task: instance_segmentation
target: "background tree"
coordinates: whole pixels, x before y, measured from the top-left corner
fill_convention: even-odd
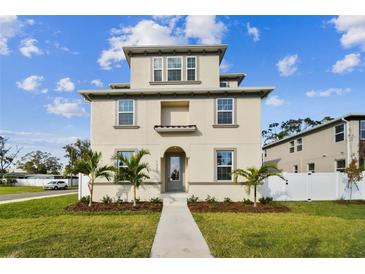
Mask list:
[[[61,170],[62,166],[60,159],[54,156],[47,152],[43,152],[39,150],[33,151],[24,155],[21,160],[17,162],[18,167],[30,174],[59,174]]]
[[[147,163],[141,163],[142,157],[150,154],[148,150],[143,149],[138,151],[130,157],[128,158],[120,154],[113,157],[122,163],[123,163],[123,167],[119,168],[117,172],[115,177],[116,181],[124,180],[128,181],[132,184],[133,188],[133,205],[136,206],[137,196],[136,192],[139,187],[145,179],[150,179],[149,175],[145,173],[145,171],[149,172],[149,167]]]
[[[5,174],[9,171],[8,170],[13,164],[21,149],[17,147],[7,146],[8,139],[2,136],[0,136],[0,178],[3,178],[4,174]]]
[[[77,172],[75,172],[75,166],[77,159],[82,158],[83,158],[85,154],[89,152],[91,150],[90,145],[90,141],[86,139],[85,140],[79,139],[77,139],[74,143],[70,144],[67,145],[62,148],[66,151],[65,157],[68,159],[68,163],[65,167],[65,175],[77,175]]]
[[[90,150],[84,154],[82,158],[76,160],[75,167],[75,172],[85,174],[89,179],[88,186],[90,194],[89,206],[93,205],[92,204],[94,185],[96,179],[102,177],[106,178],[109,181],[112,176],[111,172],[115,172],[115,167],[106,165],[101,166],[100,164],[102,155],[100,152],[95,152]]]
[[[237,169],[233,171],[234,178],[234,182],[237,183],[239,177],[243,177],[244,179],[243,184],[247,186],[248,192],[249,194],[251,190],[251,187],[253,187],[254,193],[254,207],[258,206],[257,205],[257,188],[263,184],[265,179],[272,176],[276,176],[286,181],[286,179],[281,175],[281,171],[273,164],[265,164],[258,168],[252,167],[245,170],[241,169]]]
[[[349,191],[349,201],[353,200],[352,199],[353,186],[355,185],[357,189],[359,189],[357,184],[363,179],[362,170],[358,165],[357,163],[357,159],[355,158],[353,158],[351,162],[347,168],[345,170],[346,175],[347,173],[348,180],[347,184],[347,188]]]

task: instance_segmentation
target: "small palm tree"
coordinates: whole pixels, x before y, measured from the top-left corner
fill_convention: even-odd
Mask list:
[[[123,167],[119,168],[116,177],[117,180],[123,180],[128,181],[132,184],[133,188],[133,205],[136,206],[137,194],[137,190],[142,183],[145,179],[149,179],[150,177],[145,171],[149,172],[150,171],[149,167],[147,163],[141,163],[142,157],[146,155],[150,155],[149,150],[141,149],[128,158],[120,154],[113,157],[122,163]]]
[[[258,206],[257,205],[257,187],[260,185],[264,184],[264,180],[269,177],[273,176],[277,176],[284,180],[286,180],[281,174],[279,169],[275,165],[271,164],[265,164],[258,168],[252,167],[245,170],[241,169],[237,169],[233,171],[234,178],[234,182],[237,183],[238,181],[238,177],[242,177],[246,180],[242,183],[248,187],[248,192],[250,192],[251,188],[252,185],[254,189],[254,207]]]
[[[105,165],[101,166],[100,164],[102,153],[91,150],[85,153],[83,157],[77,160],[76,159],[75,168],[76,172],[81,173],[89,177],[88,187],[90,192],[90,196],[89,207],[92,203],[94,184],[95,180],[100,177],[104,177],[109,181],[112,176],[111,172],[115,172],[115,167]]]

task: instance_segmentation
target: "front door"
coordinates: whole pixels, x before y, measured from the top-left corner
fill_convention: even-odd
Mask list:
[[[166,157],[166,191],[169,192],[176,192],[183,191],[183,172],[184,164],[183,162],[184,158],[179,154],[167,154]]]

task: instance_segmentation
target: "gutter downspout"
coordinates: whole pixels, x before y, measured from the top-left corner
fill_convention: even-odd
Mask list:
[[[342,121],[346,123],[346,138],[347,150],[347,154],[346,165],[348,166],[350,163],[351,154],[350,151],[350,136],[349,127],[349,123],[348,123],[349,121],[343,118],[341,118]]]

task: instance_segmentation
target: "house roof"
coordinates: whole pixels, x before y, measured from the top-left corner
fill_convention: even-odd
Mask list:
[[[219,95],[223,94],[237,95],[241,94],[248,95],[256,95],[265,98],[276,87],[256,87],[234,88],[230,88],[212,88],[208,89],[204,88],[194,88],[194,90],[185,88],[154,89],[120,89],[98,90],[80,90],[79,93],[88,101],[92,101],[93,98],[105,96],[153,96],[174,95],[172,96],[181,95],[189,96],[202,95]]]
[[[205,53],[219,53],[220,58],[220,62],[221,62],[228,46],[225,44],[215,44],[211,45],[173,45],[165,46],[167,45],[133,46],[127,46],[122,48],[129,66],[130,64],[130,57],[136,55],[144,55],[167,54],[180,54],[184,53],[188,54]]]
[[[349,113],[345,115],[337,118],[335,118],[335,119],[319,125],[302,131],[296,134],[289,136],[277,141],[264,145],[263,148],[264,149],[278,145],[286,142],[292,139],[320,130],[330,125],[335,124],[341,121],[345,120],[347,121],[361,119],[365,119],[365,113]]]
[[[111,89],[129,89],[130,87],[130,83],[128,82],[124,82],[126,83],[110,83],[109,86]]]
[[[226,80],[224,79],[233,80],[237,80],[238,82],[238,86],[240,85],[243,80],[246,76],[246,74],[244,73],[228,73],[226,74],[221,74],[220,76],[220,80]]]

